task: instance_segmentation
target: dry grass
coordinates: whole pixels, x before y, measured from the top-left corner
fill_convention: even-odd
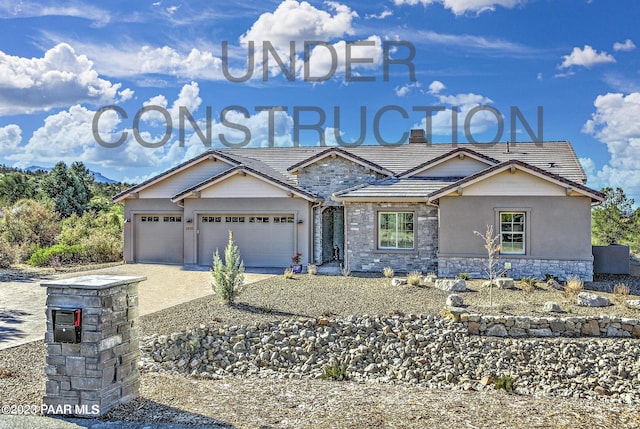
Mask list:
[[[393,269],[390,267],[385,267],[383,270],[383,276],[386,278],[390,278],[394,277],[395,273]]]
[[[564,290],[567,295],[573,296],[577,295],[584,290],[584,285],[583,281],[576,277],[571,277],[567,279],[566,284]]]
[[[616,295],[620,295],[625,296],[630,294],[630,287],[623,283],[619,283],[614,286],[613,290],[613,294]]]
[[[307,267],[307,273],[310,275],[316,275],[317,273],[317,265],[313,264],[308,264]]]
[[[535,291],[535,286],[537,282],[536,279],[530,277],[526,277],[521,279],[518,283],[519,288],[524,292],[529,293],[531,293]]]
[[[286,268],[284,271],[283,275],[284,279],[290,280],[288,279],[294,279],[294,273],[292,268]]]
[[[415,286],[419,286],[422,282],[422,273],[421,273],[417,271],[413,271],[408,274],[407,279],[407,283],[410,285]]]

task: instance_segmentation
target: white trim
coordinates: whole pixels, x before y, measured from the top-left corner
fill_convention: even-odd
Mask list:
[[[469,157],[486,165],[489,167],[496,165],[496,163],[493,163],[486,159],[473,153],[469,152],[465,150],[459,150],[459,151],[451,153],[448,155],[437,161],[424,166],[420,169],[409,172],[406,172],[398,176],[400,179],[412,177],[418,174],[424,173],[425,171],[449,161],[454,158],[459,158],[460,155],[463,155],[462,159],[465,157]]]

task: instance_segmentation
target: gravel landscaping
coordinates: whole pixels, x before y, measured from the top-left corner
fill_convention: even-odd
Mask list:
[[[637,409],[640,393],[639,339],[501,339],[465,335],[437,317],[409,315],[439,315],[449,293],[427,286],[390,286],[390,279],[299,275],[291,281],[278,276],[250,285],[233,306],[224,306],[212,295],[139,318],[142,337],[157,335],[147,343],[158,342],[159,335],[167,335],[166,340],[182,344],[194,334],[206,345],[206,330],[223,331],[215,340],[219,346],[228,339],[232,355],[243,356],[247,371],[228,371],[226,366],[213,366],[210,376],[196,372],[197,377],[184,377],[192,373],[156,363],[149,348],[143,369],[140,398],[112,411],[106,418],[139,421],[171,421],[197,424],[227,424],[236,427],[443,427],[558,427],[591,428],[640,427]],[[469,292],[460,292],[470,313],[544,316],[543,306],[548,300],[559,303],[566,316],[607,314],[620,317],[640,318],[640,311],[625,307],[626,300],[639,298],[599,292],[614,304],[601,309],[576,306],[575,298],[540,284],[533,292],[493,289],[494,306],[489,307],[488,289],[479,281],[469,281]],[[3,403],[40,404],[44,388],[44,347],[41,341],[0,352],[0,390],[4,392]],[[260,368],[260,360],[272,361],[261,347],[285,348],[296,335],[302,348],[309,337],[320,338],[335,345],[333,354],[321,355],[302,372],[303,362],[276,357],[279,366],[268,371],[249,371],[253,357],[255,368]],[[338,382],[319,379],[324,366],[352,359],[366,333],[376,339],[353,365],[349,381]],[[515,396],[497,390],[483,377],[508,374],[515,378]],[[605,291],[623,280],[634,294],[638,294],[638,279],[616,277],[586,287]],[[245,334],[255,328],[258,343],[266,332],[277,333],[297,325],[297,334],[276,335],[252,352],[252,337]],[[355,335],[339,336],[349,323],[356,330],[368,323],[371,328],[357,340]],[[401,355],[399,333],[406,338],[413,334],[414,344]],[[244,346],[233,349],[244,329]],[[304,342],[299,335],[306,328]],[[169,335],[183,330],[186,334]]]

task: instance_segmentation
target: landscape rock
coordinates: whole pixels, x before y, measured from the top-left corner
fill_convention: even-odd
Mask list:
[[[391,285],[395,287],[402,285],[406,285],[407,284],[407,280],[408,279],[404,278],[393,277],[391,280]]]
[[[605,307],[610,305],[610,302],[608,298],[595,294],[586,292],[582,292],[578,294],[576,303],[581,306],[596,307]]]
[[[514,287],[514,280],[511,278],[501,277],[503,278],[496,278],[495,281],[496,286],[500,289],[513,289]]]
[[[424,282],[427,283],[434,283],[438,278],[438,276],[434,274],[429,274],[425,276],[424,277]]]
[[[459,295],[455,294],[451,294],[447,297],[446,302],[446,306],[451,307],[461,307],[463,304],[463,297]]]
[[[561,307],[560,306],[557,302],[552,301],[549,301],[545,302],[543,307],[543,311],[548,313],[551,312],[561,313],[562,311]]]
[[[547,281],[547,285],[553,289],[558,290],[563,290],[563,286],[558,282],[554,279],[550,279]]]
[[[495,324],[488,329],[486,335],[489,336],[505,337],[509,335],[505,326],[501,324]]]
[[[640,300],[627,300],[626,303],[628,308],[636,309],[640,310]]]
[[[462,292],[467,290],[466,285],[466,281],[463,279],[437,279],[435,283],[435,287],[442,290],[446,291],[455,292]]]

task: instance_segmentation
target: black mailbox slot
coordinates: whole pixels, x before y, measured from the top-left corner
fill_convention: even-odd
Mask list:
[[[82,309],[53,309],[52,311],[54,338],[54,342],[67,343],[81,343],[81,331]]]

